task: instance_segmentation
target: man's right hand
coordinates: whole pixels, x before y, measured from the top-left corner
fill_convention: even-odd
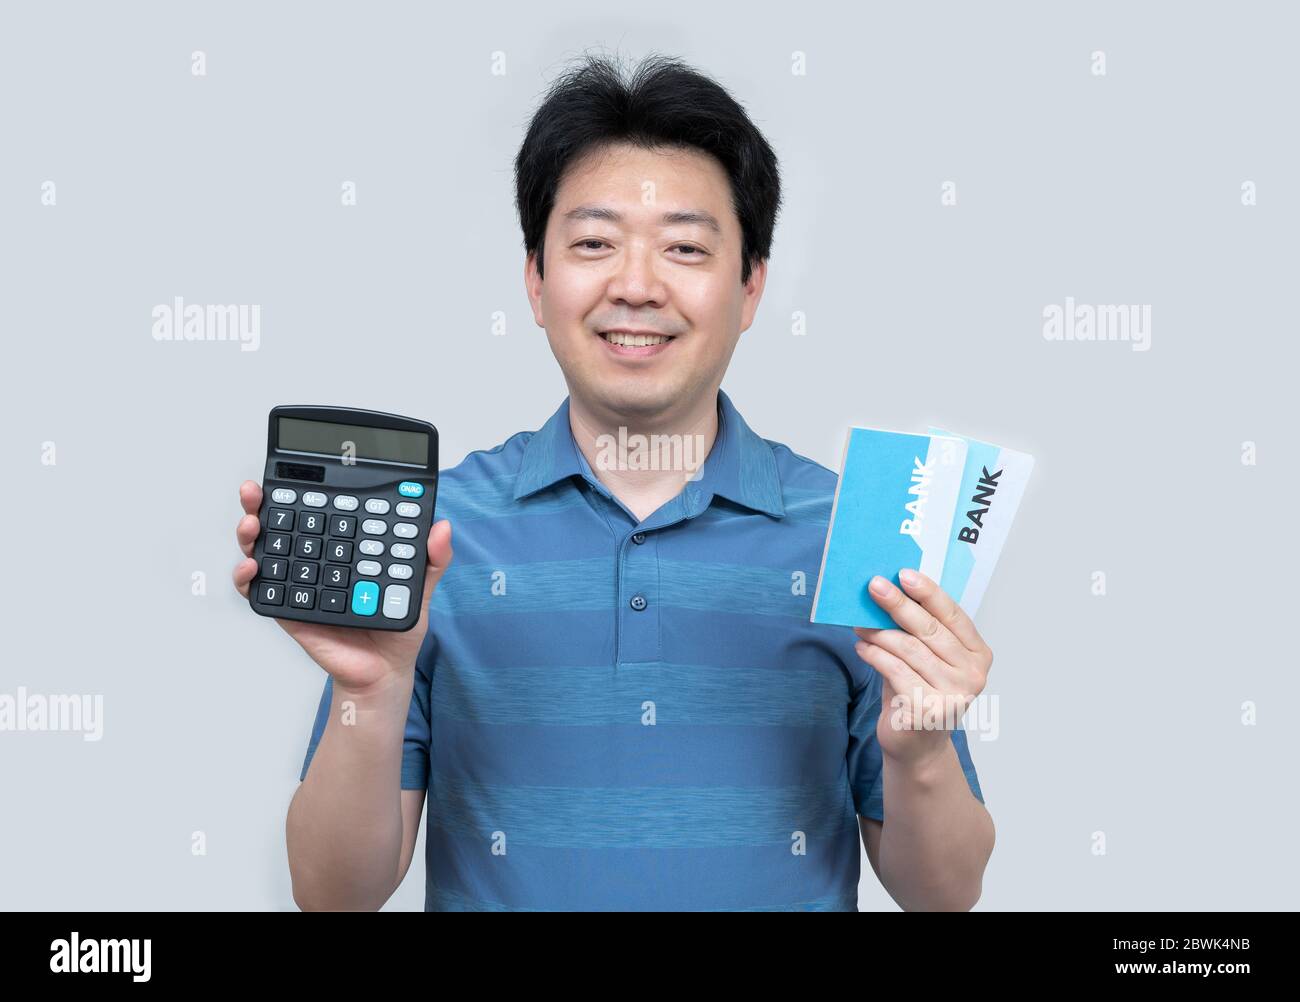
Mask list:
[[[427,562],[420,619],[412,629],[402,632],[331,626],[281,619],[275,621],[333,678],[336,687],[351,693],[364,693],[399,678],[403,680],[411,673],[428,628],[428,606],[437,585],[452,559],[450,520],[443,519],[432,524],[427,541]],[[259,567],[251,555],[260,529],[259,515],[263,494],[260,484],[250,480],[240,486],[240,500],[245,513],[237,525],[236,537],[245,558],[234,567],[233,580],[236,588],[245,599]]]

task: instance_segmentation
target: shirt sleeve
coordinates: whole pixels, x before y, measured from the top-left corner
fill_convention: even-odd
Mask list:
[[[428,784],[431,738],[431,718],[430,705],[432,673],[437,656],[438,643],[432,628],[427,633],[416,662],[414,684],[404,733],[401,769],[401,789],[427,789]],[[333,677],[327,675],[322,695],[317,710],[299,780],[305,780],[309,766],[327,724],[332,701]]]
[[[877,728],[882,708],[883,679],[877,671],[861,659],[851,647],[857,638],[851,631],[850,652],[867,674],[865,678],[854,672],[850,672],[861,684],[854,689],[848,707],[848,722],[849,736],[847,758],[849,781],[857,813],[861,816],[884,820],[883,759],[877,736]],[[985,803],[969,749],[966,732],[962,725],[950,731],[960,764],[971,792],[981,803]]]

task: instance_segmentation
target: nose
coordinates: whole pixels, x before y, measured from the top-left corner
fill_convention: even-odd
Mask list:
[[[667,297],[667,291],[657,267],[655,252],[651,246],[630,241],[620,252],[614,272],[609,281],[608,293],[610,300],[635,306],[645,304],[663,306]]]

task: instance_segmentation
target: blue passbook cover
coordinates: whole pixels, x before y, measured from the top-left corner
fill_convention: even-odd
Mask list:
[[[967,452],[966,442],[955,436],[906,433],[855,427],[848,432],[811,614],[812,623],[891,628],[897,625],[875,602],[866,587],[876,573],[898,585],[900,568],[915,568],[940,583]]]

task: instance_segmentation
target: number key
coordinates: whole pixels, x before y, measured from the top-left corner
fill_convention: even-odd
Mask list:
[[[267,528],[278,531],[287,532],[292,531],[294,524],[294,510],[273,508],[268,511],[267,522]]]
[[[263,582],[258,584],[257,597],[259,602],[268,605],[284,605],[285,586],[276,582]]]
[[[272,557],[263,557],[261,564],[260,576],[265,579],[282,580],[286,578],[288,566],[288,560]]]
[[[299,514],[298,526],[300,533],[323,534],[326,516],[323,512],[304,511]]]

